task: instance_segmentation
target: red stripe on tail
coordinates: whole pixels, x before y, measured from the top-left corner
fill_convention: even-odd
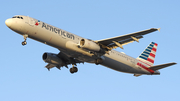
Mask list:
[[[150,53],[150,57],[151,55],[154,59],[155,57],[156,56],[152,53]]]
[[[154,71],[148,68],[142,64],[138,62],[137,65],[143,68],[148,71],[152,74],[154,73]]]
[[[152,63],[154,63],[154,60],[153,60],[149,58],[146,60]]]
[[[156,52],[156,48],[151,49]]]

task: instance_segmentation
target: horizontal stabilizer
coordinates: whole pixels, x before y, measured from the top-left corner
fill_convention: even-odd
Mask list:
[[[154,66],[150,67],[150,69],[155,71],[163,68],[177,64],[178,63],[173,62],[171,63],[170,63],[159,65]]]

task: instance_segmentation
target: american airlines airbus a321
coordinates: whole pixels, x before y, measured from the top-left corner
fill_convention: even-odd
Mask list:
[[[45,67],[49,70],[54,67],[56,67],[59,69],[64,66],[68,68],[68,65],[72,65],[72,69],[71,67],[69,72],[74,73],[78,72],[77,63],[85,63],[83,62],[93,63],[97,65],[99,64],[117,71],[134,74],[134,76],[139,76],[144,74],[149,75],[160,75],[160,72],[158,70],[175,64],[177,64],[173,62],[160,65],[153,66],[157,48],[158,44],[154,42],[151,42],[146,49],[142,52],[138,58],[133,58],[121,52],[118,52],[112,49],[119,47],[123,49],[123,45],[125,45],[134,41],[139,42],[139,38],[140,39],[144,37],[142,36],[158,30],[160,29],[154,28],[153,28],[142,31],[124,35],[106,39],[100,40],[96,40],[96,41],[84,38],[81,37],[61,29],[48,24],[39,20],[37,20],[28,16],[26,16],[18,15],[13,17],[6,20],[5,23],[10,29],[20,34],[24,37],[24,42],[23,40],[22,45],[26,45],[27,43],[26,41],[28,37],[38,41],[56,48],[60,51],[58,54],[51,53],[45,52],[42,57],[44,61],[48,63]]]

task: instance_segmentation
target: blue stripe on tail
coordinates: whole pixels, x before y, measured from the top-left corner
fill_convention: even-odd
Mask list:
[[[139,58],[141,58],[146,60],[148,59],[142,56],[139,56]]]
[[[140,55],[143,56],[148,57],[150,55],[142,54]]]
[[[148,54],[149,56],[150,53],[145,51],[142,53]]]

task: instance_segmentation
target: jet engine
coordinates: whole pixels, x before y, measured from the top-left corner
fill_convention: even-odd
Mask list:
[[[62,65],[62,61],[58,56],[57,58],[57,54],[49,53],[44,53],[42,57],[45,62],[56,65],[61,66]]]
[[[82,48],[86,49],[90,51],[94,51],[99,52],[101,49],[99,45],[94,42],[90,40],[85,39],[81,39],[80,41],[80,45],[78,45]]]

